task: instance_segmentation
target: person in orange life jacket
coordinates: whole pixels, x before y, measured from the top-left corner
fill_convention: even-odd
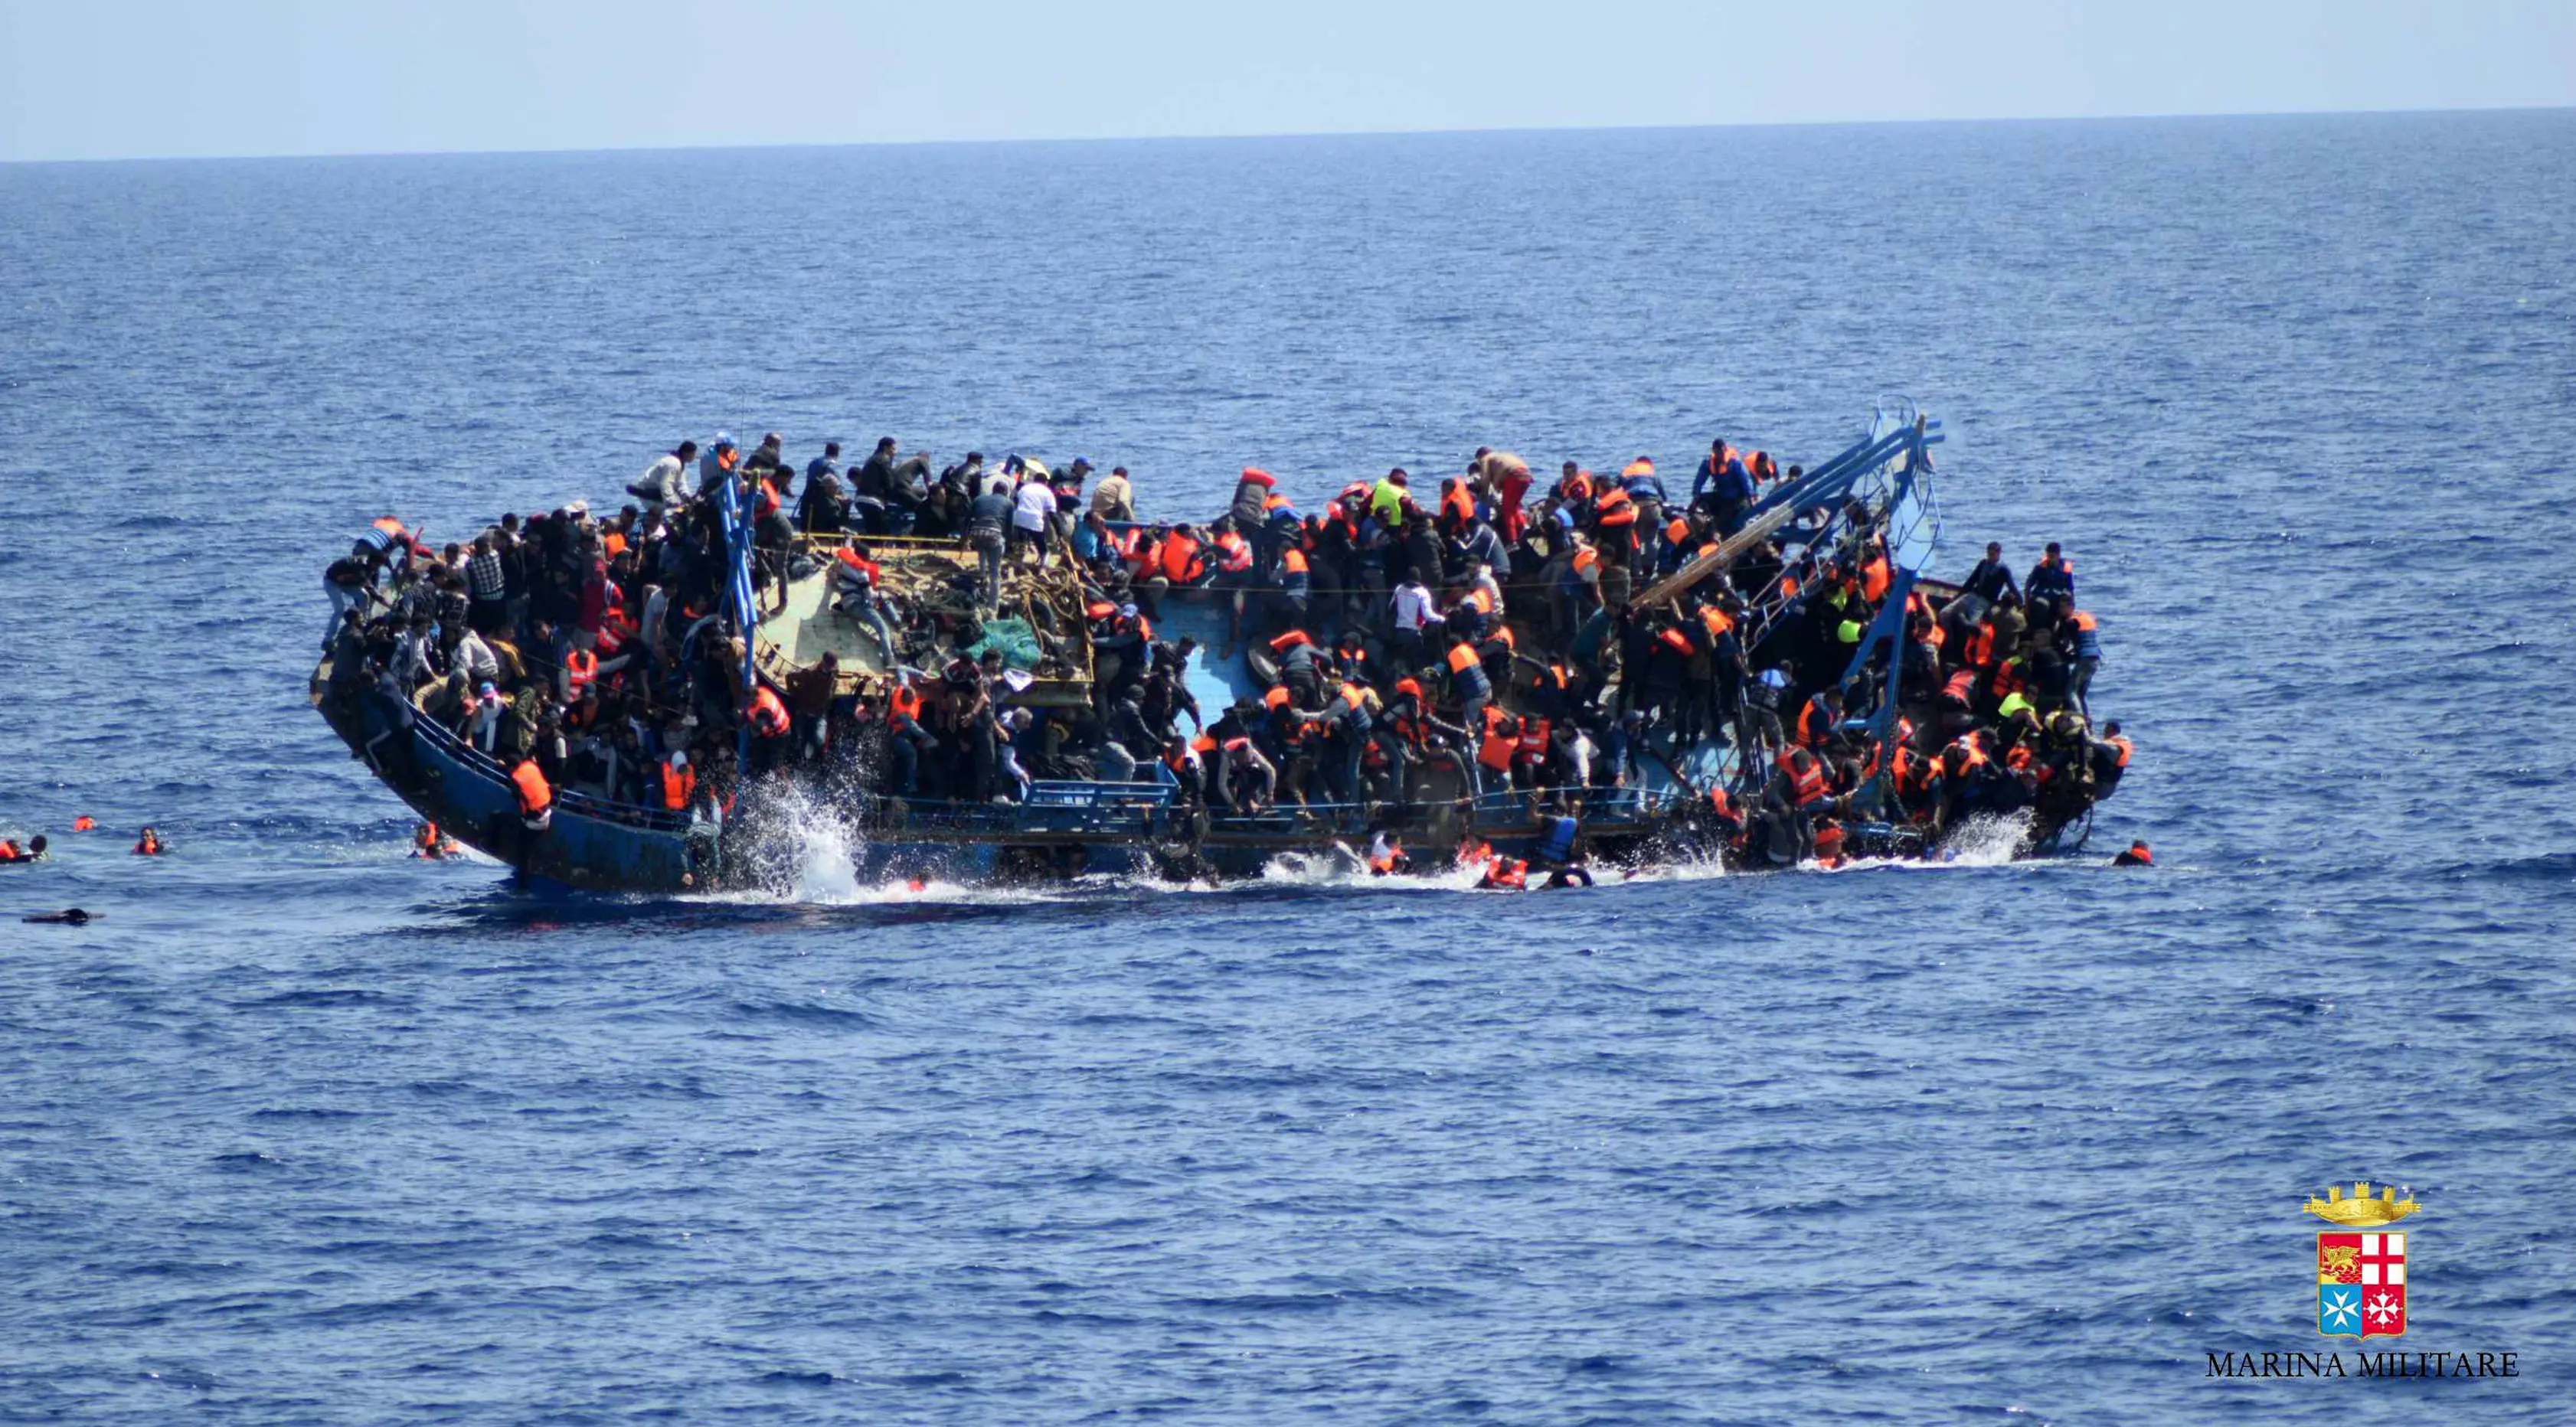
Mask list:
[[[1220,518],[1212,528],[1214,567],[1207,584],[1211,589],[1227,591],[1228,633],[1219,657],[1229,657],[1243,641],[1243,625],[1249,592],[1259,587],[1260,581],[1256,563],[1259,557],[1254,544],[1244,535],[1233,514]]]
[[[1842,701],[1838,690],[1826,689],[1811,698],[1798,717],[1797,743],[1821,753],[1826,743],[1842,720]]]
[[[1173,787],[1175,807],[1188,807],[1203,804],[1207,796],[1209,770],[1206,761],[1221,745],[1204,731],[1193,740],[1175,732],[1165,738],[1152,770],[1155,780]]]
[[[905,680],[899,679],[887,689],[885,720],[888,736],[887,746],[894,760],[893,786],[887,790],[896,796],[913,797],[918,792],[918,769],[921,756],[937,750],[938,740],[919,722],[923,707],[923,697]]]
[[[2070,610],[2059,621],[2056,631],[2056,652],[2072,671],[2070,692],[2073,704],[2089,717],[2089,686],[2102,661],[2102,649],[2096,617],[2084,610]]]
[[[1452,643],[1444,658],[1449,674],[1451,696],[1462,706],[1461,724],[1472,730],[1477,727],[1480,716],[1493,697],[1493,690],[1475,645],[1465,640]]]
[[[1720,839],[1730,843],[1744,831],[1744,820],[1734,800],[1724,787],[1713,787],[1708,792],[1704,806],[1697,810],[1697,815]]]
[[[1848,862],[1844,852],[1846,838],[1844,830],[1839,823],[1830,817],[1819,819],[1814,830],[1813,843],[1815,859],[1824,868],[1840,868]]]
[[[1289,631],[1269,641],[1269,650],[1276,661],[1280,679],[1299,708],[1311,708],[1322,702],[1322,663],[1330,657],[1303,629]]]
[[[1635,510],[1635,529],[1642,536],[1661,529],[1669,499],[1651,458],[1641,455],[1622,469],[1619,484]]]
[[[12,839],[0,838],[0,863],[31,862],[46,859],[49,844],[45,836],[40,834],[31,837],[23,849]]]
[[[1791,808],[1803,815],[1811,815],[1832,800],[1823,760],[1805,748],[1793,744],[1778,755],[1775,766],[1789,780],[1788,799]]]
[[[766,682],[756,685],[741,707],[740,714],[753,735],[752,752],[754,772],[763,772],[775,766],[786,750],[786,737],[793,721],[782,699]]]
[[[534,759],[523,759],[512,768],[509,777],[514,789],[517,807],[524,827],[530,832],[542,831],[550,826],[553,797],[552,787]]]
[[[1315,719],[1326,728],[1335,745],[1335,755],[1323,764],[1335,797],[1342,802],[1360,803],[1364,790],[1361,775],[1366,752],[1373,740],[1374,726],[1364,685],[1346,682],[1340,684]]]
[[[2089,743],[2088,753],[2097,798],[2108,798],[2115,792],[2132,755],[2134,745],[2123,733],[2121,724],[2114,720],[2104,724],[2101,739]]]
[[[832,610],[863,624],[877,636],[884,666],[890,667],[899,662],[902,652],[883,610],[878,591],[882,582],[882,570],[865,545],[854,540],[835,552],[832,568]]]
[[[416,830],[411,859],[438,860],[455,856],[458,850],[456,842],[450,837],[445,836],[434,821],[425,821]]]
[[[1528,866],[1527,861],[1501,856],[1493,856],[1488,859],[1477,884],[1477,890],[1504,890],[1519,891],[1526,890]]]
[[[1533,790],[1547,785],[1548,761],[1556,753],[1555,732],[1547,719],[1531,714],[1520,719],[1510,765],[1512,777],[1516,784]]]
[[[1372,829],[1369,850],[1362,861],[1372,876],[1402,875],[1413,871],[1413,862],[1399,842],[1383,825]]]
[[[1713,441],[1709,455],[1702,460],[1693,478],[1692,506],[1706,510],[1720,538],[1730,537],[1741,529],[1755,496],[1755,481],[1742,460],[1722,438]]]
[[[2055,541],[2046,545],[2043,559],[2028,573],[2022,584],[2022,592],[2026,601],[2035,602],[2043,598],[2051,600],[2060,611],[2071,609],[2075,590],[2075,582],[2070,562],[2062,555],[2060,545]]]
[[[1223,741],[1219,747],[1215,778],[1218,797],[1237,813],[1249,815],[1260,812],[1277,791],[1278,771],[1246,735],[1238,734]]]
[[[141,829],[139,838],[133,849],[134,855],[157,856],[164,852],[165,846],[158,836],[156,829],[149,825]]]
[[[2126,850],[2116,855],[2110,864],[2116,867],[2150,867],[2154,865],[2152,851],[2144,840],[2137,840]]]

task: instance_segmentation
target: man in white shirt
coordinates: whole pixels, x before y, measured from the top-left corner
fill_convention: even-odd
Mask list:
[[[684,441],[677,448],[654,461],[640,479],[628,487],[628,492],[645,502],[646,508],[657,515],[688,498],[686,469],[698,452],[694,442]]]
[[[1011,536],[1011,553],[1014,559],[1019,558],[1024,550],[1035,550],[1038,565],[1045,565],[1049,529],[1055,508],[1055,495],[1049,482],[1043,478],[1025,477],[1014,494]]]
[[[1395,588],[1390,600],[1391,624],[1390,647],[1404,665],[1418,665],[1425,656],[1423,628],[1436,617],[1432,594],[1416,575],[1408,574],[1406,580]]]

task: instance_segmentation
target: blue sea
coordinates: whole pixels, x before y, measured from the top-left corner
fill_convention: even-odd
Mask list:
[[[68,1423],[2541,1422],[2576,1419],[2576,741],[2576,112],[0,166],[0,832],[50,834],[57,859],[0,877],[0,1418]],[[2083,857],[1749,877],[1694,873],[1516,899],[1299,872],[1216,892],[1101,882],[1053,894],[861,885],[819,832],[774,892],[678,901],[530,900],[489,863],[407,861],[408,818],[306,707],[327,560],[389,510],[443,538],[622,485],[679,438],[780,431],[800,461],[826,438],[1128,464],[1149,514],[1211,513],[1247,461],[1310,493],[1392,465],[1451,471],[1477,447],[1686,470],[1717,434],[1812,465],[1900,396],[1940,414],[1945,576],[2000,539],[2018,569],[2063,540],[2110,647],[2093,699],[2139,746]],[[2409,1350],[2516,1352],[2512,1380],[2213,1380],[2211,1353],[2318,1351],[2310,1196],[2363,1178],[2412,1190]],[[17,914],[78,904],[92,926],[25,926]],[[2152,874],[2102,865],[2134,838],[2157,849]],[[145,822],[172,853],[126,855]]]

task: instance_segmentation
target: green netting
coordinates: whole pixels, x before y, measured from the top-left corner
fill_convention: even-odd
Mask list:
[[[963,652],[978,660],[987,649],[999,649],[1006,667],[1026,671],[1034,671],[1040,662],[1042,651],[1035,631],[1027,620],[1015,617],[987,619],[982,626],[982,638]]]

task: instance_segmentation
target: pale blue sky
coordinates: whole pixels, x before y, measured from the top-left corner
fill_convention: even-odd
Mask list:
[[[537,149],[2010,117],[2564,106],[2576,104],[2576,0],[2135,0],[2125,4],[1971,0],[1942,5],[1865,0],[1565,0],[1424,5],[1378,0],[1071,5],[1020,0],[559,0],[438,0],[0,0],[0,160]]]

